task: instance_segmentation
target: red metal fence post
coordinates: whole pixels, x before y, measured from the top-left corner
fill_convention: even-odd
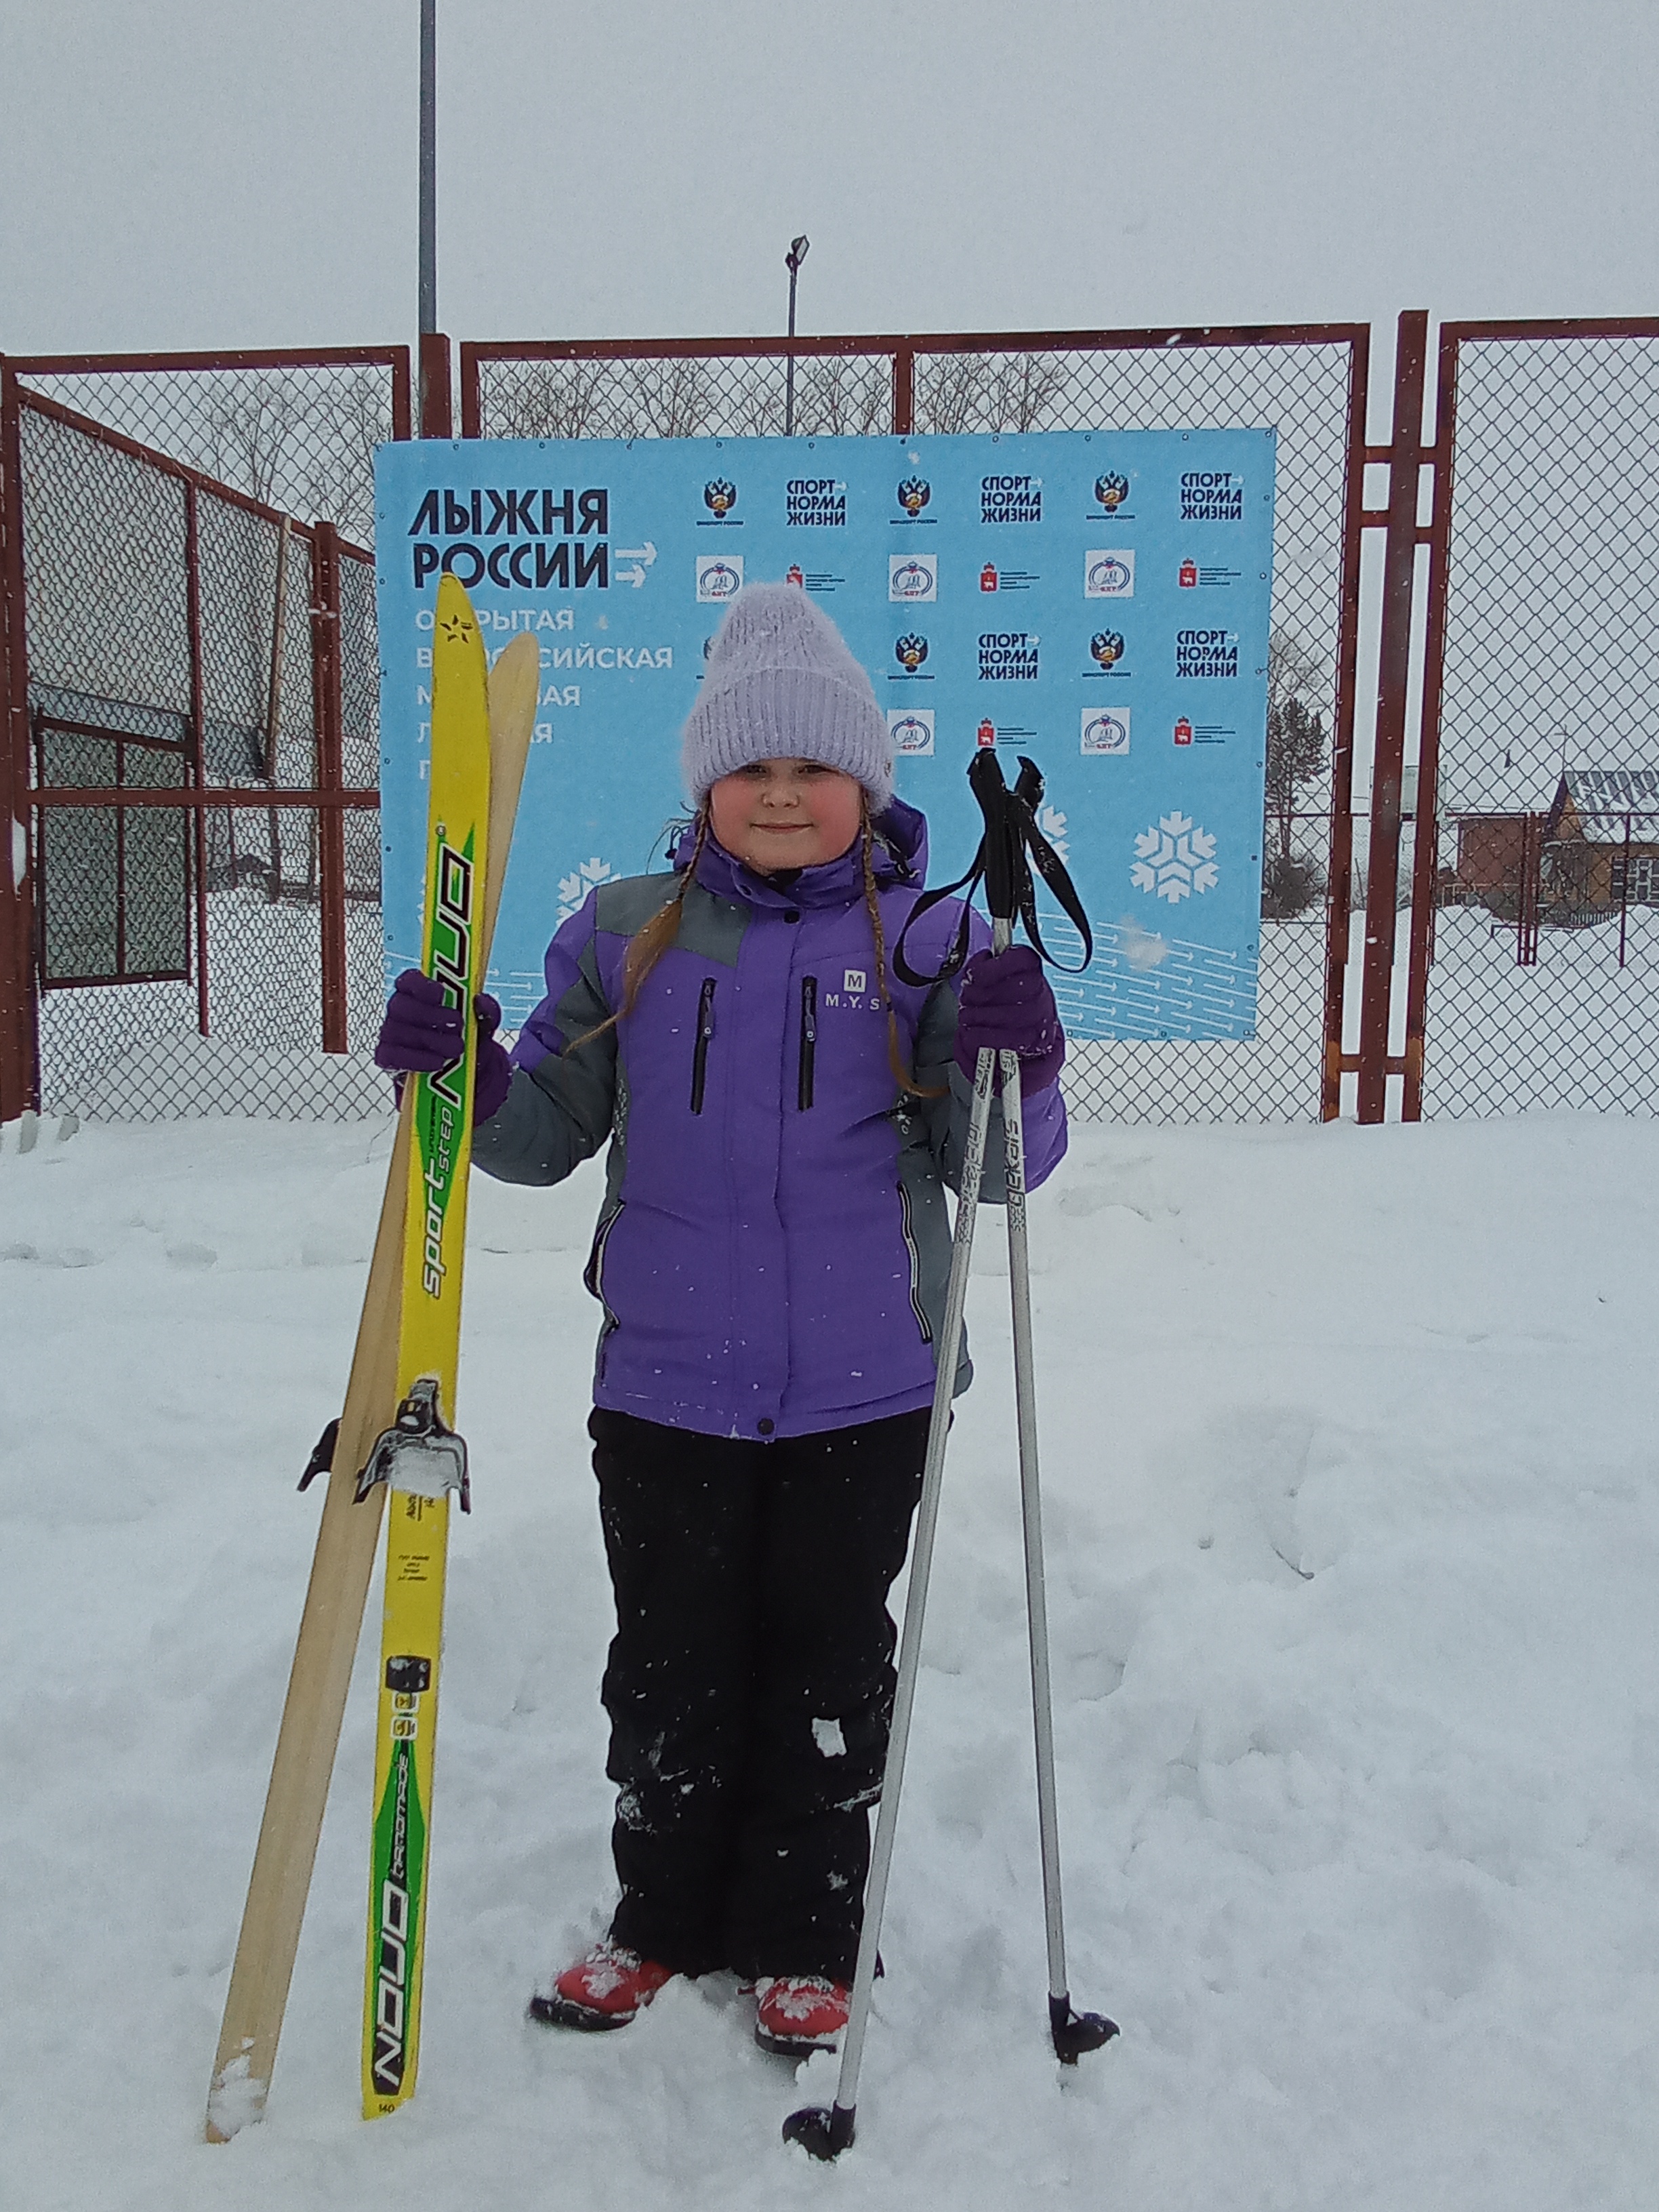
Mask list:
[[[453,435],[452,407],[450,341],[445,333],[423,331],[419,339],[419,434],[422,438],[450,439]]]
[[[318,523],[313,541],[313,636],[314,720],[319,804],[318,831],[323,1050],[341,1054],[349,1049],[343,813],[339,796],[343,787],[343,693],[340,644],[340,568],[337,533],[331,523]]]
[[[1516,964],[1526,968],[1538,964],[1542,852],[1545,817],[1534,811],[1523,818],[1521,871],[1517,897]]]
[[[476,439],[481,435],[481,405],[479,372],[476,342],[462,341],[459,347],[460,434],[463,439]]]
[[[1395,948],[1401,793],[1416,554],[1427,327],[1427,311],[1406,311],[1399,319],[1374,747],[1358,1069],[1358,1120],[1364,1124],[1385,1120]]]
[[[195,483],[185,483],[186,622],[189,664],[190,717],[189,773],[198,792],[206,787],[205,737],[205,672],[201,618],[198,496]],[[205,808],[198,805],[193,811],[193,845],[191,872],[194,879],[197,995],[198,1030],[204,1037],[210,1034],[210,967],[206,869],[207,826]]]
[[[1369,362],[1369,331],[1358,334],[1352,343],[1345,487],[1342,594],[1337,656],[1337,679],[1332,759],[1331,836],[1328,890],[1324,1047],[1320,1118],[1328,1122],[1340,1116],[1346,970],[1350,948],[1352,841],[1352,750],[1356,702]]]
[[[411,434],[410,351],[406,346],[394,349],[390,362],[392,375],[392,438],[394,441],[407,441]]]
[[[34,988],[33,877],[31,872],[29,733],[22,542],[22,506],[18,397],[15,371],[0,359],[0,1121],[9,1121],[39,1104],[38,1031]]]
[[[1439,875],[1438,855],[1439,817],[1438,769],[1454,478],[1458,341],[1443,327],[1438,353],[1434,440],[1434,488],[1429,536],[1429,570],[1417,795],[1402,1121],[1420,1120],[1424,1087],[1428,977],[1433,958]]]
[[[903,344],[896,349],[892,357],[892,389],[893,432],[899,435],[910,435],[914,426],[915,354],[913,347]]]

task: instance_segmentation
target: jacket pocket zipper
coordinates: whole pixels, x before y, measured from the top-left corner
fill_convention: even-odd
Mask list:
[[[803,979],[801,989],[800,1036],[798,1091],[799,1110],[806,1110],[813,1106],[815,1054],[817,1031],[817,978],[809,976]]]
[[[911,1305],[923,1342],[931,1345],[933,1341],[933,1332],[921,1293],[921,1252],[915,1236],[910,1194],[908,1187],[902,1179],[898,1184],[902,1231],[908,1258],[910,1279],[909,1291]]]
[[[716,980],[711,976],[705,979],[702,988],[697,1014],[690,1096],[690,1111],[700,1115],[703,1109],[708,1045],[714,1033],[714,1001]]]
[[[605,1295],[604,1268],[608,1241],[624,1209],[619,1200],[607,1215],[603,1214],[598,1224],[583,1279],[586,1289],[601,1304],[603,1318],[597,1350],[596,1372],[602,1378],[607,1359],[611,1339],[619,1327],[619,1320]]]

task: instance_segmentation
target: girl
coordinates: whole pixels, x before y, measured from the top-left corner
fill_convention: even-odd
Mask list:
[[[891,743],[868,678],[821,611],[796,586],[755,585],[738,596],[713,643],[684,741],[684,773],[696,811],[671,873],[605,884],[557,933],[545,958],[547,992],[508,1056],[493,1036],[501,1010],[480,1000],[475,1164],[501,1180],[550,1185],[609,1140],[606,1190],[585,1279],[602,1309],[590,1433],[618,1626],[604,1679],[620,1899],[606,1937],[532,2003],[537,2019],[583,2029],[625,2026],[670,1978],[731,1967],[754,1986],[757,2041],[789,2055],[833,2045],[845,2022],[894,1689],[889,1589],[903,1560],[920,1488],[951,1236],[943,1194],[958,1176],[977,1051],[989,1046],[1021,1055],[1030,1182],[1041,1182],[1064,1152],[1063,1039],[1052,994],[1031,951],[978,951],[954,981],[914,988],[893,977],[887,952],[924,886],[925,823],[894,794]],[[461,1017],[414,970],[398,978],[376,1057],[390,1069],[438,1069],[459,1056]],[[910,939],[916,970],[936,972],[961,915],[953,900],[927,912]],[[964,1346],[953,1389],[972,1378]]]

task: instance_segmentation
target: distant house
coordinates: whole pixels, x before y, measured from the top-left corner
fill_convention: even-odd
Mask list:
[[[1506,918],[1515,915],[1530,848],[1538,873],[1537,912],[1543,921],[1590,922],[1626,903],[1659,907],[1659,769],[1571,769],[1563,774],[1547,813],[1467,814],[1457,820],[1457,860],[1449,878],[1442,877],[1441,902],[1474,902]],[[1625,878],[1628,828],[1628,885]]]
[[[1489,903],[1506,898],[1513,900],[1521,873],[1528,815],[1509,814],[1485,816],[1461,816],[1457,821],[1457,854],[1452,881],[1442,884],[1441,902]]]
[[[1569,769],[1563,775],[1544,824],[1540,902],[1547,917],[1550,905],[1561,901],[1577,908],[1608,912],[1622,904],[1659,906],[1659,769]]]

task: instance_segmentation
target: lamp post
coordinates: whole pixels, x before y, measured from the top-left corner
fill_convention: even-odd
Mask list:
[[[799,267],[809,249],[810,241],[805,234],[793,240],[784,261],[789,273],[789,289],[787,331],[791,347],[787,363],[785,435],[792,435],[793,428],[794,362],[793,345],[796,331],[796,292]]]
[[[436,0],[421,0],[420,33],[418,235],[418,330],[422,335],[437,331],[436,295],[435,185],[435,34]]]

